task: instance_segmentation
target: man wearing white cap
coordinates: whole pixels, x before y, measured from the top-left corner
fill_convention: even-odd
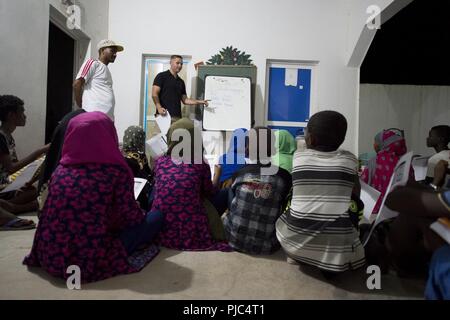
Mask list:
[[[114,121],[114,111],[115,99],[113,89],[113,83],[111,74],[108,68],[108,64],[114,62],[118,52],[122,51],[125,49],[111,40],[103,40],[98,43],[97,47],[99,54],[98,60],[89,59],[83,64],[78,73],[75,81],[73,85],[76,103],[81,108],[89,112],[96,111],[100,111],[105,113]]]

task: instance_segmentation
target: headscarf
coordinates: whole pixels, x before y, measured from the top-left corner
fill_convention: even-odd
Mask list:
[[[130,126],[125,130],[123,140],[123,151],[126,152],[130,152],[145,153],[145,133],[141,126]]]
[[[403,156],[407,151],[405,139],[396,132],[392,130],[384,130],[375,135],[375,142],[378,146],[379,150],[376,156],[368,161],[368,184],[373,185],[376,179],[386,181],[388,185],[391,176],[396,165],[401,156]],[[378,190],[383,192],[384,190]]]
[[[246,165],[245,156],[245,139],[247,132],[246,128],[241,128],[233,131],[232,138],[231,136],[229,147],[226,154],[222,155],[219,159],[219,165],[221,166],[221,170],[220,183],[222,183],[233,176],[234,173]]]
[[[87,112],[70,120],[65,137],[62,153],[61,164],[66,166],[82,164],[110,164],[122,166],[127,170],[131,178],[133,177],[132,172],[119,149],[118,139],[115,127],[113,121],[105,114],[101,112]]]
[[[272,163],[277,166],[286,170],[290,173],[292,172],[293,155],[296,150],[296,143],[295,139],[289,131],[285,130],[276,130],[274,134],[275,134],[276,144],[275,143],[277,153],[272,157]]]
[[[167,155],[171,156],[175,160],[179,160],[186,163],[203,163],[203,144],[202,140],[201,131],[195,126],[193,121],[187,118],[181,118],[181,119],[173,123],[170,128],[168,132],[168,148]],[[190,159],[188,156],[184,151],[190,151]],[[198,150],[196,150],[197,145],[200,145],[202,147]],[[184,149],[190,145],[190,150],[186,150]],[[188,139],[188,141],[184,141],[184,138]],[[173,152],[176,147],[180,147],[178,148]],[[194,142],[197,140],[197,144]],[[177,145],[181,144],[181,146]]]
[[[63,117],[55,129],[52,137],[51,144],[47,153],[45,160],[42,165],[40,180],[39,178],[38,191],[40,192],[44,184],[48,182],[52,174],[58,165],[61,158],[62,148],[63,150],[64,139],[68,124],[71,119],[85,112],[82,108],[69,113]]]
[[[146,137],[145,132],[141,127],[137,126],[129,126],[125,131],[123,139],[123,144],[122,148],[125,158],[133,159],[137,161],[141,170],[148,164],[148,161],[145,154],[145,141]]]

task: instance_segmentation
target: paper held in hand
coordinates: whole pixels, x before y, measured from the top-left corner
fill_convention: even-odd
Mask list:
[[[382,202],[379,213],[377,215],[375,222],[374,222],[370,231],[363,242],[364,247],[367,243],[376,226],[383,221],[397,216],[399,214],[395,211],[391,210],[384,205],[388,194],[397,187],[406,185],[409,179],[409,175],[412,161],[413,152],[409,152],[401,157],[397,163],[392,175],[387,189]]]
[[[167,142],[167,134],[171,125],[171,118],[170,114],[166,109],[166,116],[157,115],[155,120],[161,132],[150,139],[146,141],[146,145],[152,158],[156,159],[166,153],[168,149]]]
[[[168,110],[166,110],[166,115],[162,116],[163,115],[157,115],[155,119],[160,131],[163,135],[167,135],[168,132],[171,125],[171,116]]]
[[[371,222],[373,209],[378,201],[381,194],[379,191],[364,182],[364,181],[360,180],[361,188],[360,200],[364,203],[364,218],[369,222]]]
[[[440,218],[435,222],[430,225],[430,228],[438,234],[443,239],[449,244],[450,244],[450,219],[444,218]]]
[[[39,168],[45,158],[43,157],[41,158],[36,160],[21,170],[15,180],[5,187],[0,193],[4,193],[12,191],[16,191],[23,187],[27,183],[32,179],[36,172]]]
[[[147,182],[147,180],[142,178],[134,178],[134,194],[136,201],[145,186]]]

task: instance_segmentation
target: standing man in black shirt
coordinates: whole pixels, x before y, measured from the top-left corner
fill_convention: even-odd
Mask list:
[[[183,64],[183,60],[181,56],[177,55],[172,55],[170,61],[170,69],[166,71],[159,73],[155,78],[152,89],[152,97],[155,104],[157,114],[163,115],[163,116],[167,114],[166,110],[169,112],[172,118],[172,122],[174,122],[182,117],[181,108],[181,102],[186,105],[194,105],[203,104],[208,107],[208,100],[200,100],[188,98],[186,92],[185,83],[178,75],[182,68]]]

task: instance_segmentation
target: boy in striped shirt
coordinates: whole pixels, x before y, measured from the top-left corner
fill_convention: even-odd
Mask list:
[[[308,123],[305,139],[307,147],[306,151],[297,151],[294,155],[292,176],[293,182],[293,196],[290,209],[277,220],[276,227],[276,235],[282,247],[290,258],[296,261],[315,266],[328,275],[360,267],[365,264],[365,257],[364,250],[359,238],[359,233],[349,214],[349,208],[355,185],[359,186],[357,171],[358,163],[356,157],[350,152],[338,149],[345,139],[347,127],[347,121],[343,115],[334,111],[322,111],[312,116]]]

